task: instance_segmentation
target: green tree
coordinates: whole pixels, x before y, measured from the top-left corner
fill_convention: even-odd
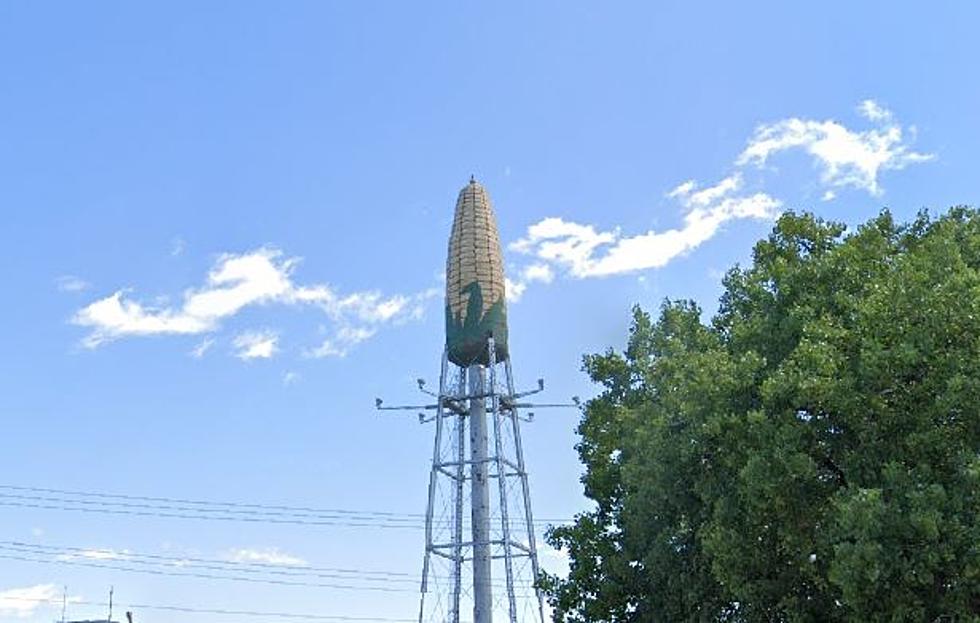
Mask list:
[[[910,224],[898,225],[887,211],[846,237],[842,225],[791,213],[781,217],[769,238],[756,244],[752,266],[729,271],[717,315],[706,325],[697,304],[665,301],[656,320],[635,307],[627,350],[586,356],[583,368],[604,391],[586,405],[580,427],[585,493],[596,505],[572,525],[551,530],[548,540],[571,556],[569,577],[543,579],[558,622],[734,621],[980,621],[980,212],[956,207],[936,220],[923,214]]]

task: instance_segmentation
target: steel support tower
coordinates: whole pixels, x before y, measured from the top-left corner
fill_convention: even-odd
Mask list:
[[[430,405],[387,407],[378,399],[378,409],[420,409],[420,422],[434,422],[434,441],[425,518],[425,548],[421,584],[419,623],[502,623],[545,623],[543,596],[535,585],[540,573],[529,484],[521,436],[521,423],[532,419],[522,411],[528,407],[566,405],[530,405],[521,400],[544,389],[543,381],[532,391],[516,392],[509,354],[502,259],[494,214],[486,192],[472,178],[457,200],[447,264],[446,345],[442,358],[438,392],[428,391],[420,378],[419,389],[436,400]]]
[[[492,337],[488,341],[490,365],[453,366],[444,356],[435,412],[435,436],[426,513],[425,544],[421,592],[420,623],[466,621],[469,607],[475,623],[488,623],[492,620],[515,622],[544,621],[542,596],[534,586],[539,570],[529,485],[521,438],[520,394],[515,393],[510,361],[496,362]]]

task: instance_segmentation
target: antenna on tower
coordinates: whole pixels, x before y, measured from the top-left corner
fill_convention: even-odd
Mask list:
[[[65,623],[66,619],[67,597],[67,585],[63,585],[63,599],[61,619],[61,623]]]
[[[114,587],[110,586],[109,594],[108,609],[108,615],[107,622],[112,623],[113,598],[114,592]]]

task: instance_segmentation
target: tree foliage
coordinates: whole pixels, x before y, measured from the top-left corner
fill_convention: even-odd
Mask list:
[[[752,266],[729,271],[717,314],[707,326],[697,305],[687,301],[665,301],[656,319],[635,307],[627,350],[586,356],[584,367],[603,392],[587,404],[580,427],[585,492],[596,506],[569,526],[552,529],[548,540],[571,556],[569,577],[544,579],[558,622],[730,621],[980,621],[980,212],[956,207],[936,220],[924,214],[902,226],[885,212],[845,237],[843,226],[806,215],[784,214],[768,238],[755,245]]]

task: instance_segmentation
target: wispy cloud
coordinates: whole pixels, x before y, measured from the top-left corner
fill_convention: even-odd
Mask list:
[[[240,548],[231,550],[227,555],[227,559],[232,562],[241,563],[256,563],[285,566],[307,566],[308,562],[299,557],[282,552],[279,548],[271,547],[273,548]]]
[[[308,353],[312,358],[337,357],[345,357],[354,346],[370,338],[375,334],[376,330],[371,328],[363,327],[342,327],[332,337],[325,340],[317,347]]]
[[[318,346],[307,351],[306,355],[313,358],[344,357],[357,345],[373,337],[384,324],[400,324],[410,320],[417,320],[421,318],[429,301],[442,295],[442,288],[430,288],[412,296],[398,296],[384,299],[376,292],[363,292],[350,295],[339,300],[327,312],[336,320],[336,327],[331,336],[323,340]]]
[[[207,352],[215,343],[215,338],[208,337],[200,342],[190,351],[190,355],[194,358],[199,359],[203,358]]]
[[[930,160],[935,155],[912,151],[909,137],[914,137],[914,127],[905,128],[897,122],[893,113],[873,100],[865,100],[858,107],[859,113],[876,126],[863,131],[854,131],[834,120],[821,121],[792,118],[760,126],[736,162],[740,166],[748,165],[763,166],[779,153],[796,149],[803,150],[811,156],[821,169],[821,183],[832,188],[851,187],[862,189],[873,195],[880,195],[882,191],[878,177],[882,171],[903,169],[909,165]]]
[[[553,266],[577,278],[600,277],[664,266],[673,259],[695,248],[715,235],[723,224],[732,220],[750,218],[771,219],[782,205],[780,201],[764,193],[739,194],[742,184],[739,176],[732,176],[700,191],[695,182],[687,182],[674,189],[668,196],[679,201],[687,211],[682,227],[660,231],[651,231],[633,236],[623,236],[620,231],[598,231],[594,226],[571,222],[555,217],[545,219],[531,226],[525,237],[509,245],[511,250],[534,257],[539,263],[531,266]],[[525,285],[533,281],[525,271],[520,284]]]
[[[186,291],[180,306],[148,304],[134,298],[129,290],[121,290],[91,303],[78,311],[72,319],[72,323],[92,330],[81,342],[86,348],[94,348],[116,339],[138,336],[207,334],[217,331],[224,322],[249,307],[274,305],[315,307],[323,311],[341,328],[358,327],[357,332],[376,331],[382,325],[406,321],[422,315],[428,292],[412,296],[386,296],[374,290],[342,294],[325,284],[300,285],[292,277],[300,259],[287,257],[277,249],[264,247],[247,253],[221,255],[207,276],[204,286]],[[270,356],[275,350],[275,343],[267,339],[259,346],[238,351],[248,358]],[[202,356],[211,345],[205,340],[191,354]]]
[[[53,584],[40,584],[22,588],[13,588],[0,591],[0,615],[24,619],[34,616],[38,609],[53,603],[61,596],[59,589]]]
[[[748,219],[771,219],[778,215],[784,204],[782,200],[760,190],[747,191],[745,179],[748,174],[763,169],[779,153],[795,149],[802,150],[811,156],[820,171],[818,183],[823,190],[822,201],[835,200],[839,188],[852,187],[878,196],[882,191],[880,173],[933,159],[934,155],[912,151],[910,141],[915,128],[900,125],[891,112],[873,100],[865,100],[857,111],[875,127],[865,130],[852,130],[833,120],[821,121],[793,118],[759,126],[733,164],[733,172],[714,184],[703,186],[696,180],[688,180],[667,193],[665,198],[676,203],[683,216],[682,224],[675,228],[626,236],[618,229],[602,230],[593,225],[568,221],[559,217],[546,218],[530,226],[524,236],[510,245],[509,250],[532,260],[507,287],[510,300],[518,300],[533,281],[549,282],[554,275],[550,268],[575,278],[602,277],[661,267],[696,248],[716,235],[727,222]]]
[[[251,331],[240,334],[233,339],[233,344],[236,350],[236,357],[243,360],[262,359],[268,359],[274,356],[278,351],[278,334],[270,330],[265,330],[261,331]]]
[[[64,275],[57,278],[56,283],[58,290],[64,292],[80,292],[88,289],[91,286],[88,282],[74,275]]]
[[[506,278],[506,288],[507,298],[509,302],[515,302],[519,301],[529,284],[537,282],[544,283],[550,283],[554,278],[554,272],[549,264],[543,263],[536,263],[525,267],[519,271],[517,279],[513,280]]]
[[[69,554],[64,554],[57,557],[58,560],[73,560],[82,559],[102,561],[122,561],[130,559],[130,552],[127,550],[118,550],[102,548],[90,548],[88,549],[80,549]]]

